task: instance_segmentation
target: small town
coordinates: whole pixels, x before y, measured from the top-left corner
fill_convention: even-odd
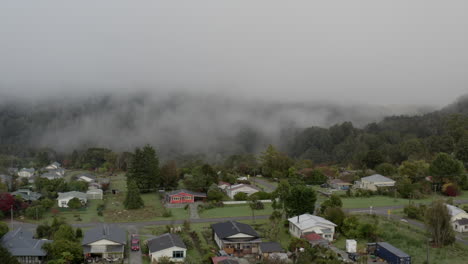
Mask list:
[[[468,264],[468,51],[468,1],[264,1],[199,0],[195,1],[136,1],[96,0],[67,1],[45,0],[37,1],[0,1],[0,264],[436,264]]]

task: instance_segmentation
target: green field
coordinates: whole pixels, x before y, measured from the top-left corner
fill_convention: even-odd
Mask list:
[[[244,204],[246,205],[228,205],[221,207],[200,211],[199,214],[201,218],[217,218],[225,217],[248,216],[252,216],[252,211],[249,206],[250,205]],[[270,215],[273,210],[270,203],[264,203],[264,210],[255,210],[255,216],[264,215]]]
[[[387,242],[404,251],[412,257],[412,263],[417,264],[425,264],[427,248],[427,235],[425,231],[401,222],[379,217],[379,240]],[[468,246],[457,243],[443,248],[429,248],[429,255],[430,263],[445,264],[456,264],[467,263],[468,255]],[[345,249],[345,237],[342,236],[334,243],[338,248]],[[361,222],[372,222],[371,217],[363,215],[358,215]],[[362,240],[358,240],[358,249],[363,250],[368,241]]]

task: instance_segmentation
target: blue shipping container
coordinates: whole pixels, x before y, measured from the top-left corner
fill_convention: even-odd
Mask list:
[[[409,255],[397,248],[388,243],[384,242],[377,242],[376,245],[375,255],[385,260],[390,264],[411,264],[411,258]]]

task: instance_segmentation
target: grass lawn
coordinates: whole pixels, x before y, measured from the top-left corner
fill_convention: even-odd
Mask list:
[[[101,200],[88,200],[88,207],[84,210],[80,210],[60,211],[57,206],[49,210],[44,214],[43,218],[37,221],[35,220],[28,220],[28,222],[41,223],[45,222],[49,220],[51,221],[53,216],[64,218],[67,223],[75,224],[73,223],[94,222],[103,222],[103,217],[97,215],[97,206],[104,202]]]
[[[343,208],[353,209],[356,208],[369,208],[370,206],[377,207],[388,206],[403,205],[407,205],[409,202],[409,200],[400,198],[394,198],[386,196],[372,196],[370,197],[365,197],[341,198],[341,199],[343,203]]]
[[[387,242],[404,251],[412,257],[412,263],[417,264],[421,264],[425,262],[427,249],[427,236],[423,230],[411,226],[407,224],[379,217],[379,236],[381,241]],[[468,258],[468,246],[467,246],[458,243],[442,248],[429,248],[429,258],[432,263],[445,264],[466,263],[466,259]],[[342,237],[334,243],[338,248],[345,249],[345,237]],[[362,215],[358,215],[361,222],[372,222],[371,217]],[[363,249],[368,241],[358,240],[358,249]]]
[[[199,214],[201,218],[215,218],[226,217],[247,216],[251,216],[252,212],[248,204],[243,205],[227,205],[223,207],[215,208],[201,211]],[[270,203],[264,203],[264,210],[255,210],[255,216],[264,215],[270,215],[273,210]]]

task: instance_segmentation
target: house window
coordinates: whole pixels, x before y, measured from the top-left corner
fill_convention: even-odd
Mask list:
[[[61,201],[61,205],[64,206],[68,205],[67,204],[67,202],[65,201]]]
[[[172,197],[172,200],[175,201],[179,201],[180,199],[180,197]]]
[[[184,199],[187,200],[191,200],[193,199],[189,196],[185,196]]]
[[[183,258],[184,256],[184,252],[182,251],[173,251],[173,258]]]

